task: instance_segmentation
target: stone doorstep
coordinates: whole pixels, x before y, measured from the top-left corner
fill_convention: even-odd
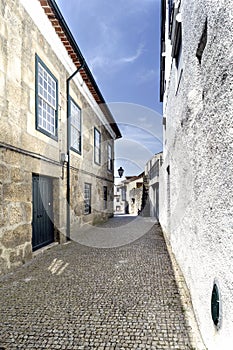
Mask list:
[[[32,258],[34,258],[41,254],[42,254],[46,251],[58,245],[60,243],[58,242],[54,242],[50,244],[41,248],[40,248],[34,252],[32,254]]]

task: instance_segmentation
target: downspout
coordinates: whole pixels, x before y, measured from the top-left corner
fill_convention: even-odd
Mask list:
[[[67,202],[66,213],[67,223],[66,238],[68,242],[70,239],[70,164],[70,155],[71,139],[71,135],[70,131],[71,127],[70,116],[70,82],[79,71],[84,67],[85,63],[85,61],[83,61],[83,62],[79,68],[68,78],[66,82],[67,102],[67,159],[67,196],[66,194]]]

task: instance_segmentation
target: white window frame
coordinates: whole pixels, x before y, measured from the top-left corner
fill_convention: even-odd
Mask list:
[[[101,163],[101,134],[99,130],[95,127],[94,130],[94,162],[98,165],[102,164]]]
[[[82,123],[81,110],[74,100],[70,97],[70,135],[71,149],[79,154],[81,154],[82,142]]]
[[[107,168],[109,172],[113,172],[113,149],[112,145],[108,143],[107,148]]]
[[[92,214],[91,213],[91,184],[89,183],[85,183],[84,186],[84,215]]]

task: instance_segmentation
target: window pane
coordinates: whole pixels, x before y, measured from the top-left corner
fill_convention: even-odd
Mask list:
[[[55,81],[53,78],[39,62],[38,64],[38,94],[38,118],[37,122],[40,127],[48,132],[54,136],[56,132],[55,127],[56,120],[55,115],[56,117],[56,107],[57,103],[56,98],[56,92],[57,86]]]
[[[102,163],[101,162],[101,136],[100,132],[96,129],[94,129],[94,161],[98,164]]]
[[[84,188],[84,214],[90,214],[91,212],[91,184],[89,184],[85,183]]]
[[[107,166],[109,171],[112,171],[113,169],[112,154],[112,147],[109,143],[108,146],[108,155]]]
[[[75,103],[71,100],[70,104],[71,112],[71,147],[80,152],[81,152],[81,111]]]

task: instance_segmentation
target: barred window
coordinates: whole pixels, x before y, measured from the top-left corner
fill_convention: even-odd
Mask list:
[[[57,80],[37,55],[36,58],[36,129],[44,133],[53,138],[57,138],[57,112],[58,108],[57,85]]]
[[[77,151],[80,155],[81,153],[81,111],[80,109],[72,99],[70,99],[70,106],[71,126],[71,148],[75,151]]]
[[[91,184],[87,183],[85,183],[84,188],[84,214],[86,215],[91,213]]]

